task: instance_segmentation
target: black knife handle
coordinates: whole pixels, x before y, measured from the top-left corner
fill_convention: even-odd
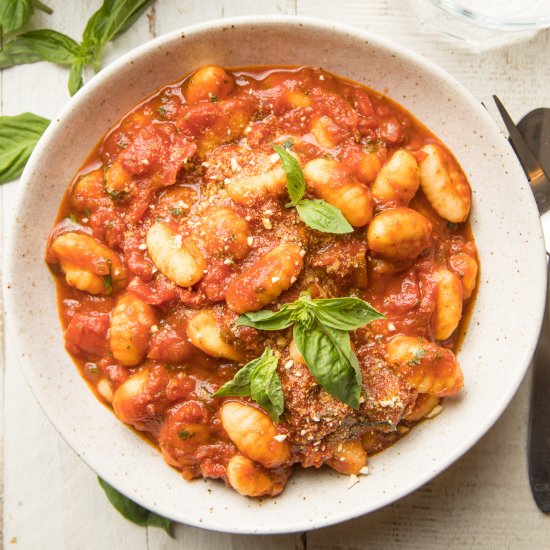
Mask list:
[[[529,478],[534,499],[540,510],[546,513],[550,513],[550,308],[550,302],[547,290],[547,296],[541,333],[535,353],[533,365],[533,374],[531,404],[529,425],[528,446]],[[550,284],[550,262],[548,268],[548,284]]]

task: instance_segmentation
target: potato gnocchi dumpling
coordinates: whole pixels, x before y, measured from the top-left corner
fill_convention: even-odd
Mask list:
[[[367,231],[367,240],[371,253],[392,260],[410,260],[415,258],[424,250],[430,246],[432,225],[423,215],[412,209],[403,207],[399,207],[386,210],[375,216]]]
[[[363,476],[369,473],[369,457],[391,446],[419,423],[445,413],[445,400],[459,393],[465,380],[456,355],[476,294],[479,264],[469,220],[471,189],[461,166],[442,142],[397,103],[377,92],[314,67],[229,69],[207,64],[141,102],[108,131],[70,183],[47,245],[46,259],[56,280],[66,346],[94,393],[123,422],[142,432],[157,445],[165,461],[186,479],[205,478],[220,480],[245,498],[272,497],[281,494],[294,467],[330,468],[335,476]],[[368,305],[380,313],[374,321]]]
[[[436,212],[442,217],[451,222],[457,223],[464,222],[469,214],[471,203],[471,190],[468,182],[463,172],[447,150],[436,144],[428,144],[421,149],[425,156],[419,163],[420,184],[425,195]]]

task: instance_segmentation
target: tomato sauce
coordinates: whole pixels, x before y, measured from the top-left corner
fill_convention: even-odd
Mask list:
[[[57,283],[59,309],[67,350],[100,400],[113,408],[118,417],[158,445],[165,459],[188,479],[202,477],[220,478],[248,496],[274,495],[281,492],[295,462],[305,467],[327,465],[344,473],[361,473],[368,456],[392,444],[422,418],[438,413],[440,399],[460,391],[463,376],[454,357],[474,299],[478,268],[475,244],[467,218],[470,198],[469,183],[447,147],[404,108],[378,92],[320,69],[305,67],[256,67],[228,70],[209,66],[159,90],[123,117],[98,144],[67,189],[45,254]],[[297,299],[304,290],[314,298],[358,296],[386,316],[350,333],[363,378],[361,406],[355,410],[327,393],[292,349],[292,328],[271,332],[235,325],[238,315],[247,311],[274,310]],[[277,464],[248,449],[220,411],[224,402],[242,403],[260,424],[272,421],[250,397],[217,398],[212,395],[246,363],[260,355],[267,346],[279,353],[278,371],[286,406],[279,422],[259,431],[274,430],[276,443],[256,442],[255,447],[283,457]],[[286,179],[272,144],[287,145],[303,169],[307,183],[305,199],[322,199],[340,209],[354,231],[338,235],[310,229],[287,204]]]

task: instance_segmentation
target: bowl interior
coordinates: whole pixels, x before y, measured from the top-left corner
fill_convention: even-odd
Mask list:
[[[425,483],[471,447],[497,419],[517,388],[525,372],[538,335],[544,301],[545,259],[539,220],[532,195],[512,150],[481,105],[450,77],[421,58],[393,44],[352,28],[305,19],[264,17],[222,21],[192,27],[145,44],[110,66],[74,97],[40,142],[24,173],[8,251],[5,281],[8,328],[28,381],[49,418],[72,447],[98,474],[125,494],[150,509],[181,522],[223,531],[249,533],[278,533],[321,527],[380,508]],[[480,288],[468,332],[459,355],[465,376],[465,389],[460,398],[446,401],[443,414],[415,429],[411,435],[370,461],[371,473],[349,490],[347,477],[326,470],[296,472],[281,497],[265,500],[248,500],[215,481],[186,482],[166,465],[158,452],[137,437],[96,401],[65,352],[57,315],[54,283],[43,260],[45,243],[65,187],[101,136],[131,107],[163,85],[208,62],[232,67],[271,64],[307,64],[321,67],[384,92],[410,110],[450,147],[467,173],[473,188],[472,223],[481,262]]]

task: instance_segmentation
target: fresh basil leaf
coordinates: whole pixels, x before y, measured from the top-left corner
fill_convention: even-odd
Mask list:
[[[103,4],[92,16],[89,20],[84,30],[82,38],[82,45],[85,52],[85,57],[94,67],[97,73],[100,67],[101,58],[104,46],[110,41],[127,31],[130,27],[151,4],[154,0],[104,0]]]
[[[292,312],[284,306],[278,311],[272,311],[266,310],[262,311],[245,313],[238,318],[236,324],[240,326],[247,326],[263,330],[281,330],[290,326],[294,321],[292,318]]]
[[[34,13],[35,7],[49,14],[53,13],[53,10],[38,0],[3,0],[0,3],[0,31],[4,36],[18,30],[26,24]]]
[[[16,116],[4,116],[0,117],[0,184],[18,178],[21,174],[26,163],[36,144],[51,121],[31,113],[24,113]]]
[[[277,373],[277,369],[278,359],[268,347],[261,357],[262,361],[257,364],[251,373],[250,388],[250,394],[251,398],[267,411],[274,422],[278,424],[280,416],[283,412],[284,408],[284,396],[281,383]],[[269,351],[269,354],[265,354]]]
[[[280,380],[277,373],[278,358],[270,348],[266,348],[261,356],[251,361],[238,371],[234,378],[226,383],[212,397],[233,396],[249,396],[263,408],[267,411],[272,419],[277,423],[284,409],[284,396]]]
[[[323,325],[337,329],[348,331],[357,329],[364,325],[376,320],[386,318],[380,313],[366,302],[356,297],[340,297],[342,298],[322,299],[318,299],[312,300],[316,307],[315,314],[317,318]]]
[[[302,198],[305,192],[306,186],[304,175],[299,163],[297,159],[284,148],[273,144],[274,148],[281,160],[283,169],[286,175],[287,185],[288,192],[292,202],[292,205],[296,205]]]
[[[213,395],[213,397],[234,396],[250,396],[251,378],[251,374],[264,355],[251,361],[242,367],[236,374],[233,379],[227,382],[222,386]]]
[[[322,232],[328,233],[341,234],[353,232],[353,228],[345,218],[340,210],[321,199],[304,200],[295,205],[300,217],[305,224],[312,228]]]
[[[48,61],[63,65],[71,65],[78,57],[80,52],[80,48],[77,42],[65,35],[56,31],[47,29],[40,29],[21,34],[17,36],[6,44],[0,52],[0,69],[7,68],[17,65],[39,62],[40,61]]]
[[[161,528],[170,536],[172,536],[172,521],[166,518],[148,510],[123,495],[102,479],[98,477],[98,481],[110,502],[118,512],[128,520],[141,526],[152,526]]]
[[[359,408],[359,401],[362,385],[362,377],[357,359],[352,351],[348,332],[324,326],[316,319],[308,329],[301,323],[295,323],[293,330],[294,340],[310,371],[320,385],[331,395],[355,409]]]
[[[83,76],[84,60],[81,58],[77,58],[71,66],[69,77],[68,88],[69,92],[71,96],[75,94],[83,85]]]

